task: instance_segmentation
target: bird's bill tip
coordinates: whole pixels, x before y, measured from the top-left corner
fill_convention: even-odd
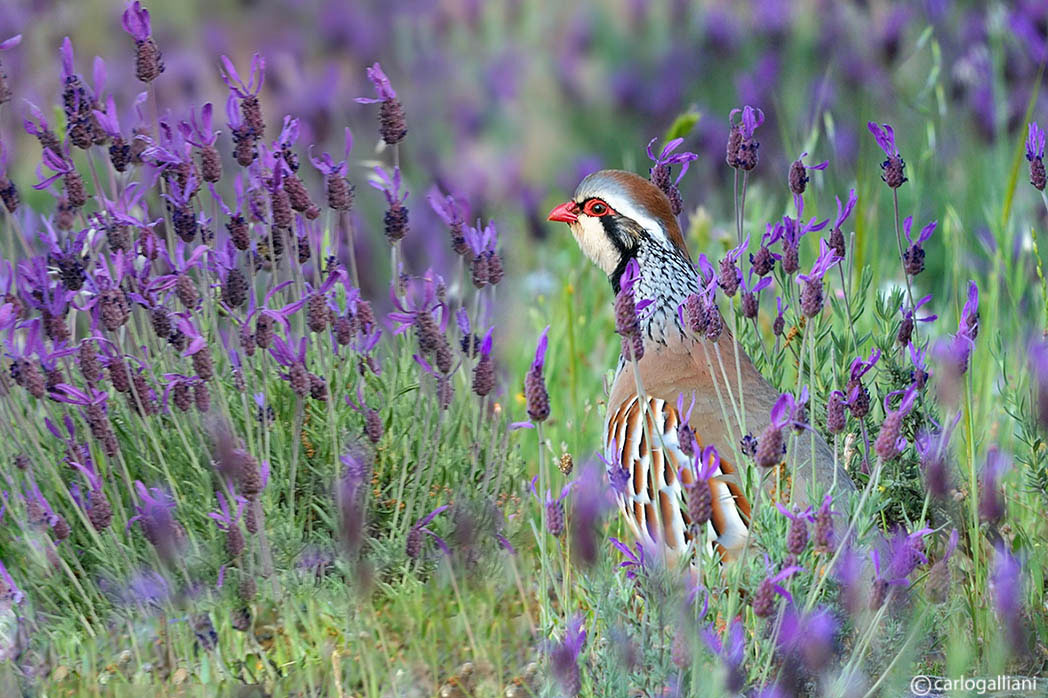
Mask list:
[[[547,220],[557,222],[572,223],[577,221],[578,217],[577,213],[578,207],[574,201],[568,201],[553,208],[549,214]]]

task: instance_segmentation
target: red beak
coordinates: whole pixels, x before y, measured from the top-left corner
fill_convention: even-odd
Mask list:
[[[557,206],[553,209],[548,216],[547,220],[552,221],[568,223],[572,223],[578,220],[577,212],[578,208],[577,204],[573,201],[568,201]]]

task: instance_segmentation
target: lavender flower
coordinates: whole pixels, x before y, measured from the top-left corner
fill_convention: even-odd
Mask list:
[[[815,165],[804,165],[802,161],[809,153],[804,152],[792,163],[789,170],[788,181],[789,187],[791,191],[795,196],[799,196],[803,194],[806,188],[806,184],[810,179],[807,172],[814,170],[824,170],[828,165],[828,160]]]
[[[784,312],[789,308],[789,304],[783,305],[781,296],[776,298],[777,306],[777,314],[773,322],[772,327],[773,334],[777,337],[781,337],[785,329],[785,323]]]
[[[1036,392],[1036,416],[1041,428],[1048,429],[1048,343],[1035,341],[1030,343],[1028,350],[1030,367]]]
[[[472,386],[473,392],[480,397],[486,397],[494,389],[496,380],[494,364],[491,355],[493,341],[492,336],[494,328],[489,329],[481,343],[479,350],[479,359],[473,371]]]
[[[391,176],[383,167],[376,167],[374,171],[376,176],[376,180],[369,180],[369,184],[374,188],[382,191],[387,201],[387,209],[384,217],[385,235],[390,242],[394,243],[402,239],[408,231],[408,209],[404,204],[408,196],[407,190],[401,195],[400,191],[402,182],[400,169],[395,167]]]
[[[137,80],[148,84],[157,78],[165,69],[161,53],[151,35],[150,16],[148,10],[142,7],[140,0],[136,0],[127,7],[122,16],[122,25],[124,30],[134,38],[136,49],[136,58],[135,65]]]
[[[729,250],[719,263],[719,273],[717,279],[717,283],[727,296],[734,296],[738,289],[739,284],[742,278],[742,274],[737,265],[737,263],[743,252],[748,248],[749,240],[748,234],[743,242],[736,247]]]
[[[760,246],[756,254],[751,253],[749,257],[751,265],[751,270],[759,276],[765,276],[771,273],[774,269],[775,262],[782,259],[781,255],[772,252],[770,247],[782,238],[785,228],[781,222],[767,224],[766,231],[762,236]]]
[[[694,479],[692,483],[684,486],[686,507],[692,525],[696,531],[701,530],[712,517],[712,490],[709,482],[720,466],[720,460],[719,455],[715,447],[711,445],[702,449],[693,464],[694,474]],[[683,476],[683,472],[678,475]]]
[[[766,276],[760,279],[754,284],[752,284],[753,271],[752,267],[749,274],[749,284],[744,280],[741,284],[742,291],[740,304],[743,316],[749,319],[756,320],[759,312],[759,302],[757,294],[772,283],[772,277]]]
[[[795,199],[797,212],[797,218],[785,216],[783,220],[783,229],[782,238],[783,242],[782,267],[787,274],[795,274],[799,269],[799,248],[802,238],[810,232],[818,232],[826,227],[829,219],[817,222],[817,217],[810,218],[807,222],[803,222],[803,199],[797,195]]]
[[[231,92],[231,97],[235,95],[240,101],[241,114],[243,121],[242,127],[246,127],[249,131],[245,133],[241,130],[241,135],[253,140],[257,140],[263,138],[264,124],[259,103],[258,95],[264,83],[265,75],[265,60],[259,53],[255,53],[252,57],[249,80],[245,83],[241,78],[231,60],[225,54],[221,58],[223,67],[222,74],[222,79]],[[234,129],[234,138],[238,135]]]
[[[683,138],[674,139],[666,143],[661,152],[657,155],[652,151],[652,146],[658,138],[654,138],[648,143],[646,151],[653,164],[649,171],[650,180],[666,195],[670,202],[674,217],[678,215],[683,211],[683,204],[678,187],[680,181],[687,171],[690,162],[698,158],[696,153],[684,151],[677,153],[672,152],[683,143]],[[675,164],[681,164],[681,169],[676,178],[672,179],[671,167]]]
[[[217,522],[218,528],[226,534],[225,549],[230,558],[236,558],[244,551],[245,541],[239,523],[247,501],[243,496],[234,495],[235,509],[230,507],[230,503],[222,492],[216,492],[215,495],[219,503],[219,511],[209,512],[207,516]]]
[[[363,540],[365,518],[364,499],[369,471],[368,462],[351,451],[342,455],[340,459],[344,467],[338,486],[337,493],[340,516],[340,532],[347,551],[351,556],[357,552]]]
[[[980,475],[979,483],[978,504],[980,519],[991,524],[996,524],[1003,519],[1005,512],[1005,502],[1000,482],[1001,478],[1011,466],[1007,457],[999,451],[996,447],[992,447],[987,454],[985,464]]]
[[[995,609],[1013,651],[1021,651],[1025,646],[1025,632],[1022,617],[1022,580],[1020,562],[1002,545],[995,550],[994,566],[989,582]]]
[[[795,399],[793,395],[788,393],[782,394],[771,409],[770,416],[770,422],[758,439],[758,445],[755,458],[758,465],[765,468],[769,468],[779,464],[786,452],[786,446],[782,431],[786,427],[791,425],[797,428],[804,428],[804,414],[806,410],[804,404],[807,400],[807,387],[802,390],[801,399]]]
[[[0,200],[9,214],[14,214],[21,202],[20,195],[16,186],[10,179],[8,175],[8,154],[2,143],[0,143]],[[2,69],[0,69],[0,90],[3,90],[3,76]]]
[[[200,150],[200,165],[201,179],[210,184],[217,182],[221,179],[222,171],[221,157],[215,145],[219,132],[215,131],[212,125],[212,119],[213,105],[209,102],[201,108],[199,122],[195,108],[190,113],[190,121],[183,121],[179,123],[179,128],[186,142]]]
[[[729,115],[730,134],[727,146],[726,160],[730,167],[747,171],[754,169],[758,162],[758,152],[759,144],[754,138],[754,132],[764,121],[763,111],[747,105],[741,109],[732,109]],[[736,123],[735,116],[741,114],[740,120]]]
[[[1046,140],[1045,133],[1035,122],[1031,122],[1028,127],[1028,136],[1026,142],[1026,157],[1030,164],[1030,182],[1038,191],[1043,191],[1048,183],[1048,178],[1043,160]]]
[[[878,146],[884,151],[886,158],[881,165],[883,171],[882,179],[891,189],[898,189],[907,179],[904,173],[905,162],[901,157],[895,142],[894,129],[886,123],[880,126],[874,122],[868,122],[868,129],[873,135]]]
[[[916,312],[924,305],[931,301],[932,295],[927,295],[918,301],[913,308],[906,308],[905,305],[900,305],[900,311],[903,316],[895,339],[901,344],[905,346],[910,345],[916,322],[931,322],[937,319],[937,315],[929,315],[922,317],[916,317]]]
[[[549,398],[543,373],[548,342],[549,325],[547,326],[540,335],[536,349],[535,358],[525,378],[524,386],[528,413],[532,420],[536,422],[543,422],[549,417],[550,411]]]
[[[949,561],[958,544],[959,535],[956,528],[951,532],[944,555],[934,563],[928,573],[925,584],[926,591],[930,600],[934,603],[941,604],[947,600],[951,585],[951,579]]]
[[[828,243],[831,248],[834,249],[838,256],[843,259],[846,252],[846,243],[843,231],[842,226],[854,209],[857,199],[855,188],[850,190],[846,204],[842,206],[839,198],[835,197],[837,208],[837,214],[829,236]]]
[[[863,384],[862,379],[879,361],[881,354],[880,350],[875,348],[866,360],[858,357],[853,360],[849,370],[849,380],[846,387],[849,408],[854,418],[861,419],[869,413],[870,405],[870,397],[869,392]]]
[[[0,105],[10,101],[12,94],[10,87],[7,82],[7,76],[3,69],[2,64],[0,64]],[[18,34],[0,42],[0,54],[17,46],[21,43],[22,35]]]
[[[726,642],[722,643],[710,626],[704,629],[702,635],[705,643],[711,652],[719,657],[725,669],[724,693],[733,695],[741,693],[745,686],[746,676],[743,665],[745,657],[745,630],[742,622],[735,620],[727,632]]]
[[[468,227],[464,233],[466,246],[471,258],[471,276],[474,287],[479,289],[489,284],[496,285],[501,279],[503,274],[501,261],[496,252],[496,248],[498,241],[498,233],[492,220],[482,227],[479,220],[476,225]]]
[[[436,508],[416,522],[408,532],[406,543],[406,554],[411,559],[417,559],[422,552],[423,534],[430,536],[447,555],[451,552],[443,539],[427,527],[439,514],[451,507],[447,505],[443,505]]]
[[[832,551],[835,535],[833,521],[834,512],[831,507],[832,503],[832,496],[827,493],[814,516],[814,551],[825,554]]]
[[[379,132],[382,139],[387,145],[396,145],[407,135],[407,129],[405,111],[390,82],[377,61],[373,66],[366,69],[367,78],[372,82],[378,98],[359,97],[354,100],[358,103],[365,104],[380,103],[379,120]]]
[[[552,673],[566,695],[573,697],[578,695],[581,690],[581,676],[578,660],[581,652],[585,645],[587,636],[581,615],[575,615],[569,622],[561,641],[553,644],[548,648]]]
[[[616,331],[622,338],[622,355],[628,360],[640,360],[644,354],[644,346],[640,320],[638,313],[651,304],[651,300],[643,300],[637,303],[635,299],[635,287],[640,278],[639,265],[635,259],[631,259],[627,264],[618,281],[619,289],[616,295],[614,305],[615,309]]]
[[[820,252],[814,264],[810,273],[798,275],[797,280],[802,286],[800,305],[802,313],[809,318],[813,318],[822,311],[824,301],[823,292],[823,278],[825,274],[833,265],[837,264],[840,260],[835,251],[829,248],[824,240],[820,240]]]
[[[470,250],[465,237],[466,224],[465,219],[467,209],[465,202],[451,194],[444,195],[435,185],[427,195],[427,200],[433,210],[448,227],[453,251],[460,256],[465,256]]]
[[[21,603],[25,597],[23,592],[17,586],[4,565],[0,561],[0,601],[17,605]]]
[[[43,163],[55,173],[49,177],[43,178],[32,188],[39,190],[45,189],[58,178],[62,178],[68,204],[75,209],[83,207],[87,201],[87,194],[83,180],[76,169],[67,150],[58,151],[47,148],[43,154]]]
[[[783,681],[788,685],[797,683],[801,678],[796,667],[791,665],[790,658],[800,658],[807,670],[816,674],[825,669],[833,654],[836,623],[831,613],[826,609],[821,607],[814,609],[808,613],[802,613],[793,604],[785,609],[779,635],[778,644],[780,649],[787,658],[783,668]]]
[[[773,567],[765,554],[765,564],[767,571],[767,575],[758,586],[753,595],[752,604],[754,614],[759,618],[769,618],[775,611],[776,596],[781,596],[792,603],[792,596],[780,583],[802,569],[796,566],[787,566],[777,573],[773,575]]]
[[[136,514],[127,521],[128,528],[137,521],[147,539],[154,547],[163,560],[171,562],[180,548],[185,536],[180,524],[176,521],[172,513],[176,505],[167,493],[157,488],[148,488],[140,481],[136,480],[134,484],[140,503],[135,508]]]
[[[897,409],[891,410],[888,406],[888,401],[894,393],[885,397],[884,406],[886,415],[874,444],[874,451],[885,461],[894,459],[905,449],[907,442],[901,434],[902,422],[912,409],[916,401],[917,393],[916,385],[912,385],[907,388]]]
[[[836,390],[831,392],[827,402],[826,428],[829,433],[836,434],[843,432],[846,427],[846,409],[848,404],[847,397],[841,390]]]
[[[315,158],[312,154],[312,145],[310,149],[310,161],[319,172],[324,175],[328,206],[333,210],[344,212],[350,210],[353,205],[354,187],[347,181],[348,167],[347,163],[353,143],[353,135],[347,126],[344,132],[344,159],[335,163],[332,156],[326,152]]]
[[[922,244],[929,239],[937,225],[937,221],[932,221],[924,227],[916,238],[911,236],[912,216],[908,216],[903,223],[903,227],[906,238],[910,246],[904,251],[903,258],[904,270],[911,276],[915,276],[925,269],[925,253]]]
[[[776,509],[790,520],[790,525],[786,542],[787,552],[796,557],[800,556],[806,547],[809,539],[807,525],[815,521],[811,506],[802,511],[798,511],[795,504],[792,512],[780,502],[776,502]]]

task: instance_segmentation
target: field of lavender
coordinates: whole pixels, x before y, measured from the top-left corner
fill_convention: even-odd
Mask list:
[[[540,3],[435,0],[139,3],[14,1],[0,15],[0,695],[471,696],[798,696],[1043,695],[1048,669],[1048,290],[1039,249],[1048,223],[1044,168],[1048,7],[1035,0],[981,3],[802,0]],[[603,453],[605,407],[619,352],[633,355],[650,301],[633,288],[590,263],[564,224],[545,220],[587,174],[605,167],[636,171],[665,192],[696,266],[688,274],[698,290],[670,311],[702,347],[730,333],[780,394],[768,427],[718,445],[747,500],[748,545],[733,561],[708,553],[700,487],[688,489],[681,504],[695,524],[690,566],[637,542],[617,510],[627,466]],[[856,488],[791,493],[790,458],[822,437]],[[748,419],[732,388],[739,368],[724,356],[717,391],[723,410]]]

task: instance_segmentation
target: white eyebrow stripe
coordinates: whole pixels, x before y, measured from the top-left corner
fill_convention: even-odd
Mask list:
[[[658,220],[646,214],[640,209],[634,206],[628,198],[616,192],[608,192],[606,196],[602,197],[609,206],[618,213],[635,221],[651,234],[659,236],[664,241],[668,243],[669,241],[663,226]]]

